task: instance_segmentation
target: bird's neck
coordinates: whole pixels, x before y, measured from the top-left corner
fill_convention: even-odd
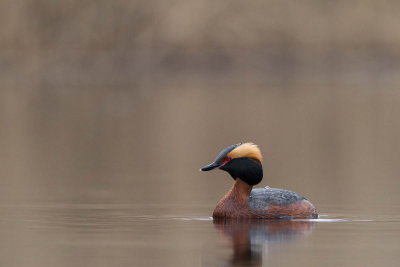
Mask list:
[[[237,178],[234,183],[231,189],[227,194],[228,195],[231,197],[233,197],[238,200],[243,200],[247,201],[247,197],[248,198],[253,187],[242,180],[238,178]]]
[[[242,180],[237,178],[232,188],[228,192],[220,201],[214,211],[213,216],[215,218],[238,218],[242,216],[248,209],[248,204],[247,200],[253,187]]]

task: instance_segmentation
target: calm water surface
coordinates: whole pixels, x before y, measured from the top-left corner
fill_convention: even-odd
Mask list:
[[[353,266],[396,266],[400,259],[400,215],[395,214],[398,207],[372,208],[368,213],[357,214],[354,210],[331,206],[320,207],[321,219],[311,220],[286,221],[218,222],[209,217],[213,207],[208,206],[150,205],[145,206],[125,205],[84,204],[37,204],[19,205],[2,205],[0,209],[1,239],[0,260],[1,266],[239,266],[298,265]]]
[[[323,209],[320,219],[291,221],[217,222],[208,217],[213,207],[206,206],[126,205],[76,204],[31,204],[27,205],[1,205],[1,258],[1,266],[200,266],[265,266],[273,264],[347,266],[395,266],[400,259],[400,216],[388,209],[385,215],[371,208],[371,214],[356,214],[351,210],[341,210],[336,207],[328,206]],[[164,212],[172,209],[177,211],[173,214]]]

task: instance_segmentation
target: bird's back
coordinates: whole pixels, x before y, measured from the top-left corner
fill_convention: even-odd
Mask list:
[[[316,208],[304,197],[294,192],[288,190],[266,187],[264,188],[257,188],[252,190],[248,198],[248,204],[251,211],[261,217],[270,218],[317,218]]]

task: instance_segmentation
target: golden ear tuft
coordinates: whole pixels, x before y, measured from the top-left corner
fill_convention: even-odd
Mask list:
[[[262,157],[261,152],[257,145],[253,143],[243,143],[243,144],[237,147],[227,154],[227,156],[231,158],[235,158],[246,157],[254,159],[260,162],[261,164],[262,160]]]

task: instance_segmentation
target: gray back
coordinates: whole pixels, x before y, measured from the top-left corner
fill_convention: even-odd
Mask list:
[[[282,206],[286,206],[301,200],[305,200],[304,197],[294,192],[282,189],[266,187],[264,188],[256,188],[252,190],[248,199],[248,204],[252,210],[263,210],[269,207],[269,203]]]

